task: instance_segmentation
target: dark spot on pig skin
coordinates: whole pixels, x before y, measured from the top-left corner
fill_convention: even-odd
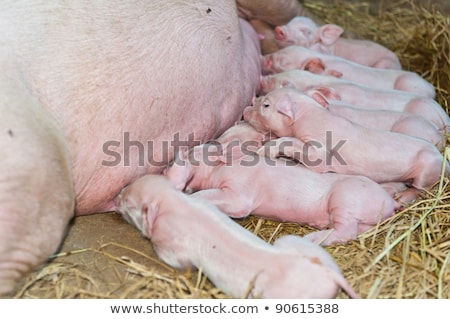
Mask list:
[[[312,263],[319,265],[322,265],[322,263],[320,259],[316,257],[310,259]]]
[[[228,36],[227,39],[228,41],[231,40],[231,36]]]
[[[210,9],[209,7],[206,11],[207,14],[210,14],[212,11],[211,7]]]
[[[216,246],[214,245],[211,247],[214,249],[216,249]]]
[[[14,137],[14,134],[12,130],[10,128],[8,131],[8,134],[10,137]]]

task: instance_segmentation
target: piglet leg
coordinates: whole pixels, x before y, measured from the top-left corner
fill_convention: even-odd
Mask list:
[[[330,221],[331,229],[313,232],[305,236],[305,238],[313,242],[322,246],[326,246],[336,244],[343,244],[356,239],[360,233],[361,234],[372,228],[378,223],[382,222],[393,215],[396,209],[401,206],[389,197],[387,198],[390,200],[385,200],[380,207],[379,210],[371,208],[368,204],[367,208],[367,214],[361,213],[363,209],[359,207],[357,201],[353,201],[353,207],[351,206],[346,207],[345,202],[339,201],[333,201],[333,198],[330,199],[330,213]],[[376,200],[376,195],[375,191],[372,197]],[[385,196],[389,196],[387,192]],[[347,201],[348,203],[352,201]]]
[[[347,243],[351,240],[356,239],[359,233],[358,229],[359,225],[355,220],[349,220],[342,224],[335,222],[334,227],[329,229],[316,231],[310,233],[303,237],[309,240],[314,243],[323,246],[327,246],[335,244],[342,244]]]
[[[296,160],[300,162],[307,167],[319,173],[323,173],[328,171],[328,169],[325,165],[327,162],[327,154],[324,147],[318,142],[314,142],[314,141],[306,143],[294,137],[281,137],[267,143],[256,152],[260,155],[271,158],[275,158],[283,156]]]
[[[242,194],[236,194],[229,188],[226,189],[208,189],[199,191],[191,195],[193,197],[205,200],[213,204],[218,207],[221,211],[225,213],[229,216],[233,218],[243,218],[248,216],[252,212],[253,208],[253,202],[251,196],[242,196]]]

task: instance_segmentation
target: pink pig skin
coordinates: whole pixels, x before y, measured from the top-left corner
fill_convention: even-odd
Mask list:
[[[116,199],[116,208],[126,220],[138,227],[144,235],[150,239],[158,256],[171,266],[182,269],[190,267],[200,268],[219,289],[234,297],[291,298],[334,298],[341,286],[352,297],[357,298],[358,296],[341,274],[338,267],[330,255],[320,247],[306,240],[292,236],[281,237],[271,245],[241,227],[214,206],[200,199],[186,195],[176,189],[166,177],[158,175],[145,175],[124,189]]]
[[[310,225],[323,230],[312,233],[305,237],[311,240],[326,245],[345,243],[356,238],[361,233],[394,214],[400,207],[380,185],[363,176],[353,176],[329,173],[319,174],[303,166],[281,160],[268,160],[264,157],[245,155],[235,157],[233,162],[225,159],[226,155],[215,155],[216,145],[203,144],[192,149],[187,161],[175,161],[166,174],[181,189],[188,189],[196,197],[208,200],[231,217],[242,218],[250,214],[279,221],[287,221]],[[330,228],[334,230],[327,236]]]
[[[260,148],[269,137],[262,133],[258,131],[252,126],[248,123],[244,121],[240,121],[228,129],[220,136],[214,141],[224,145],[228,144],[233,141],[237,141],[241,144],[245,142],[253,141],[254,146],[257,147],[256,150]]]
[[[421,96],[435,98],[435,90],[433,85],[414,72],[390,69],[380,69],[364,66],[337,56],[328,55],[314,51],[310,49],[299,46],[289,46],[273,53],[263,56],[262,61],[262,68],[264,73],[268,74],[282,72],[295,69],[306,70],[316,74],[331,75],[344,79],[375,88],[384,89],[392,89],[411,92]]]
[[[275,38],[278,46],[283,47],[291,45],[298,45],[323,53],[338,56],[366,66],[378,68],[393,69],[401,70],[401,65],[396,54],[380,44],[370,41],[364,40],[348,39],[340,37],[344,31],[343,27],[333,24],[326,24],[319,27],[313,20],[307,17],[300,16],[293,18],[288,24],[275,27]]]
[[[292,143],[289,149],[285,149],[285,155],[300,156],[300,161],[307,156],[321,161],[308,167],[318,172],[334,172],[347,174],[364,175],[378,182],[405,182],[409,183],[418,190],[426,190],[439,180],[444,159],[442,155],[432,144],[420,139],[401,134],[367,128],[354,123],[344,118],[334,115],[315,100],[321,101],[325,98],[318,91],[310,92],[311,97],[295,89],[284,88],[271,91],[265,96],[256,99],[254,107],[247,107],[244,111],[244,118],[258,130],[262,132],[270,131],[278,136],[287,138],[277,140],[274,147],[270,148],[269,153],[272,157],[278,154],[281,143],[288,141]],[[329,156],[330,149],[325,146],[330,142],[334,143],[343,142],[343,146],[338,149],[340,160],[335,156]],[[330,131],[332,135],[332,141],[327,140],[326,131]],[[316,147],[305,147],[305,143],[314,143]],[[446,174],[449,174],[449,166],[446,161]]]
[[[434,124],[420,116],[410,113],[387,110],[364,110],[348,104],[337,102],[334,102],[326,105],[331,113],[347,119],[357,124],[370,128],[394,132],[420,138],[434,145],[438,150],[443,151],[444,136],[438,132],[439,131]]]
[[[354,123],[370,128],[394,132],[420,138],[436,146],[439,151],[443,151],[443,144],[446,137],[440,133],[436,126],[431,122],[420,116],[405,112],[401,112],[388,110],[365,110],[358,107],[338,100],[340,97],[333,89],[325,87],[320,87],[316,89],[313,88],[306,91],[305,94],[314,96],[314,92],[320,92],[325,97],[318,100],[321,105],[327,108],[331,113],[347,119]],[[338,99],[330,102],[326,99],[330,97]],[[314,97],[321,98],[320,93]]]
[[[267,142],[278,137],[270,133],[264,134],[258,131],[250,124],[244,121],[240,121],[228,129],[220,136],[214,140],[210,141],[210,143],[217,143],[227,155],[231,157],[236,156],[240,156],[242,153],[247,154],[254,154]]]
[[[362,85],[351,81],[340,79],[335,77],[315,74],[302,70],[292,70],[284,72],[265,76],[260,78],[260,93],[265,94],[276,88],[295,88],[301,91],[305,91],[312,88],[327,87],[332,89],[336,92],[339,99],[363,109],[374,110],[380,109],[407,112],[419,115],[432,122],[439,130],[443,136],[447,131],[450,125],[450,118],[440,105],[433,98],[422,97],[409,92],[394,90],[375,89],[371,87]],[[332,97],[328,97],[329,100],[336,100]]]

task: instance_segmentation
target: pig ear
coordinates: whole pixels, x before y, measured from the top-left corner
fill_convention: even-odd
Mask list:
[[[309,90],[307,91],[307,95],[308,95],[312,98],[318,103],[325,108],[327,108],[329,104],[329,103],[326,97],[319,90],[315,89],[311,90]]]
[[[164,170],[164,175],[166,175],[176,189],[181,191],[184,190],[187,183],[192,176],[192,167],[190,163],[186,158],[186,155],[181,151],[176,154],[173,164],[169,167]]]
[[[316,86],[318,87],[313,87],[313,90],[315,90],[321,93],[325,98],[333,100],[341,100],[341,96],[336,92],[336,90],[330,87],[320,86]]]
[[[341,27],[334,24],[328,24],[321,26],[319,29],[319,35],[320,39],[323,44],[328,46],[332,45],[337,41],[344,31],[345,30]]]
[[[342,78],[343,74],[342,72],[332,69],[330,70],[329,70],[324,74],[327,75],[332,76],[338,78]]]
[[[324,72],[325,70],[325,65],[321,59],[319,58],[313,58],[306,61],[303,69],[312,73],[316,74],[320,74]]]
[[[295,111],[294,104],[290,97],[286,94],[280,99],[276,105],[278,112],[286,116],[290,119],[291,122],[293,122],[295,118]]]

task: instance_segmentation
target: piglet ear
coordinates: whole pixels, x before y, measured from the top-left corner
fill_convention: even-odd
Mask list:
[[[311,89],[313,90],[308,90],[306,93],[318,103],[325,108],[327,108],[329,104],[329,103],[326,97],[321,91],[316,89]]]
[[[315,90],[321,93],[326,99],[333,100],[341,100],[341,96],[338,94],[334,88],[322,86],[316,86],[318,87],[313,87],[313,90]]]
[[[166,168],[163,173],[167,176],[176,189],[181,191],[185,189],[187,183],[192,175],[192,167],[190,163],[186,158],[185,152],[180,151],[176,155],[172,165]]]
[[[332,45],[337,41],[344,31],[345,30],[341,27],[334,24],[328,24],[321,26],[319,29],[319,34],[320,40],[324,45],[328,46]]]
[[[292,100],[289,95],[287,95],[287,94],[280,98],[276,105],[278,112],[288,117],[292,122],[295,118],[295,109],[294,104]]]
[[[323,62],[320,58],[314,58],[307,60],[304,65],[303,69],[312,73],[316,74],[320,74],[324,72],[326,68],[324,63]]]

